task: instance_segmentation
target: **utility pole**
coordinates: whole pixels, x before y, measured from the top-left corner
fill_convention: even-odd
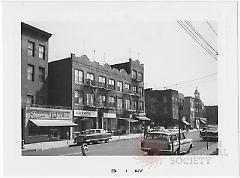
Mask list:
[[[180,111],[182,110],[182,106],[180,101],[178,102],[179,104],[178,109],[179,107],[178,112],[179,117],[178,120],[178,128],[179,126],[178,130],[179,134],[178,141],[179,141],[178,146],[179,144],[178,151],[178,155],[180,155],[180,151],[181,137],[181,132],[180,128],[181,124],[181,116]]]

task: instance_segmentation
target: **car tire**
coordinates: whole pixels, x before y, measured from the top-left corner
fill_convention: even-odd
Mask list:
[[[107,139],[106,138],[105,143],[108,143],[109,141],[109,139]]]
[[[190,146],[187,152],[188,153],[190,153],[191,147],[192,146]]]
[[[149,156],[153,155],[153,152],[152,151],[148,151],[147,154]]]

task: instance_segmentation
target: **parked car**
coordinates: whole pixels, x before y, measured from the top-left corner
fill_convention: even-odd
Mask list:
[[[141,141],[141,150],[145,152],[149,155],[170,154],[178,154],[179,147],[179,143],[178,139],[179,135],[178,132],[172,131],[155,131],[153,132],[149,132],[144,140]],[[193,147],[192,140],[193,139],[186,139],[184,131],[180,133],[181,138],[180,143],[180,153],[189,153],[192,147]]]
[[[106,132],[104,129],[89,129],[91,130],[86,130],[84,131],[79,135],[74,138],[74,143],[77,144],[81,144],[85,143],[89,144],[94,143],[100,143],[101,141],[105,141],[105,143],[108,143],[111,138],[111,134]]]
[[[217,125],[206,125],[208,126],[204,127],[202,131],[200,131],[200,135],[204,141],[218,141],[218,129]]]

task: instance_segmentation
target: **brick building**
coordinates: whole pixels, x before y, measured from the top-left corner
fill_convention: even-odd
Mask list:
[[[140,100],[134,98],[139,98],[138,94],[139,92],[132,88],[136,88],[132,84],[132,77],[123,69],[117,69],[107,64],[101,66],[99,63],[90,61],[86,55],[78,57],[73,54],[70,57],[55,61],[49,63],[49,104],[71,107],[73,111],[74,122],[78,124],[78,126],[74,128],[74,132],[79,132],[86,129],[95,128],[102,128],[111,131],[115,131],[119,129],[126,132],[136,132],[139,126],[139,122],[137,119],[133,119],[132,114],[138,111],[144,112],[144,103],[138,106],[135,101],[140,101],[144,102],[144,99]],[[140,96],[143,97],[143,92]],[[136,63],[134,60],[132,63]]]
[[[24,23],[22,21],[21,26],[21,102],[23,107],[27,104],[38,104],[42,105],[47,104],[48,96],[48,84],[47,80],[48,72],[48,41],[51,36],[51,34]]]
[[[144,64],[141,64],[139,60],[135,60],[135,61],[130,58],[128,62],[111,65],[112,68],[115,68],[119,70],[124,70],[131,76],[130,79],[130,88],[132,92],[129,96],[130,101],[132,105],[132,110],[131,110],[127,112],[122,116],[128,116],[139,121],[138,124],[138,128],[136,129],[141,130],[142,125],[150,125],[149,120],[150,122],[150,119],[146,117],[145,108],[145,102],[144,83]],[[119,126],[123,125],[124,122],[120,119]]]
[[[218,106],[216,105],[212,106],[205,106],[206,115],[207,123],[207,124],[214,125],[218,124]]]
[[[179,116],[178,112],[179,108],[178,99],[179,98],[178,91],[170,89],[164,90],[153,90],[150,88],[145,90],[145,91],[146,113],[147,117],[154,121],[156,127],[157,126],[163,126],[166,128],[178,125],[178,120]]]
[[[72,116],[72,111],[65,108],[61,109],[53,107],[48,106],[48,53],[49,39],[51,36],[51,34],[32,26],[22,22],[21,25],[21,111],[22,133],[22,139],[26,143],[28,143],[53,140],[53,138],[58,139],[66,139],[69,126],[75,125],[71,122]]]

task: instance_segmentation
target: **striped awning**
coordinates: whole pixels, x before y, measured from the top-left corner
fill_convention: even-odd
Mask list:
[[[138,122],[138,120],[136,120],[128,118],[119,118],[119,119],[128,121],[129,122]]]
[[[38,126],[71,126],[69,127],[74,126],[78,125],[74,123],[70,120],[46,120],[34,119],[30,119],[31,122]]]
[[[137,116],[135,117],[139,119],[140,120],[145,121],[149,121],[152,120],[148,118],[143,116]]]

